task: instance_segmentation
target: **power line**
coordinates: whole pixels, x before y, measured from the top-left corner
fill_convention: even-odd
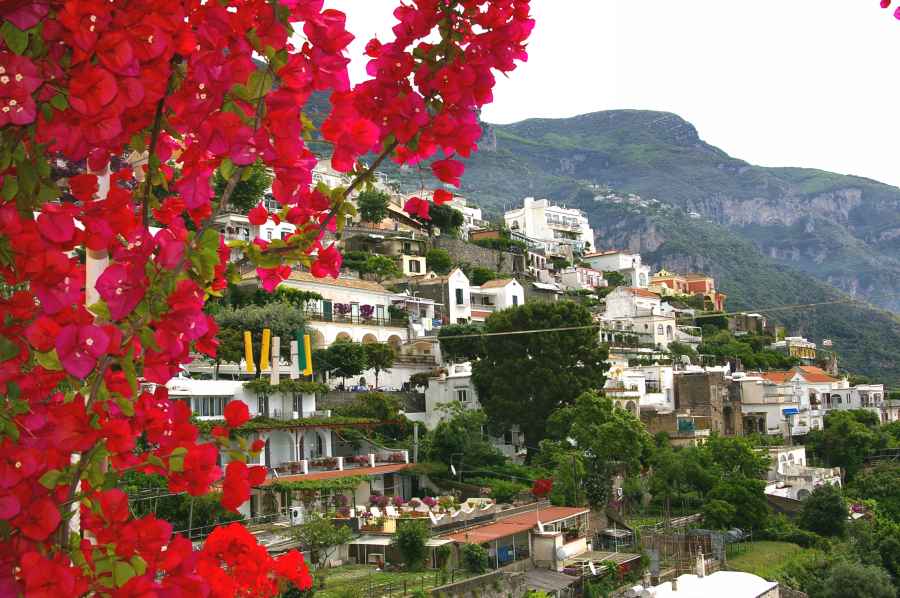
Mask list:
[[[469,334],[421,337],[415,340],[444,340],[468,338],[478,338],[492,336],[508,336],[529,334],[572,331],[576,330],[597,329],[605,328],[607,324],[599,323],[589,325],[521,330],[497,332],[485,332]],[[858,299],[847,299],[824,302],[778,306],[763,308],[752,308],[739,311],[705,314],[697,316],[682,316],[688,318],[699,319],[748,314],[746,313],[781,311],[838,304],[859,303]],[[665,314],[650,314],[645,316],[611,318],[610,320],[629,320]],[[614,332],[628,333],[633,331],[613,329]]]

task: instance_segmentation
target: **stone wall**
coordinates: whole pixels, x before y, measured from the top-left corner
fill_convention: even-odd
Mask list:
[[[434,598],[468,598],[475,596],[482,598],[507,598],[511,596],[522,596],[525,592],[525,572],[511,572],[498,570],[458,582],[432,589],[430,595]]]
[[[488,268],[502,274],[514,274],[524,272],[525,268],[525,257],[521,255],[478,246],[461,240],[443,236],[433,239],[433,246],[447,251],[455,263],[466,264]]]

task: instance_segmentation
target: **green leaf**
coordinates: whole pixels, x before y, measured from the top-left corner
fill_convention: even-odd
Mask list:
[[[146,572],[147,566],[146,562],[142,558],[138,556],[133,556],[129,561],[131,565],[135,570],[137,575],[142,575]]]
[[[54,184],[46,184],[42,182],[39,187],[38,194],[38,199],[41,204],[47,203],[55,200],[59,197],[60,193],[59,189]]]
[[[47,471],[40,477],[39,482],[41,485],[50,490],[53,490],[57,486],[59,481],[62,476],[62,472],[56,469],[52,469]]]
[[[137,381],[136,370],[133,359],[133,348],[128,350],[128,353],[120,360],[120,364],[133,393],[137,394]]]
[[[5,361],[16,357],[20,351],[20,347],[15,343],[6,337],[1,335],[0,336],[0,361]]]
[[[18,179],[14,176],[5,176],[4,178],[2,190],[0,193],[5,200],[10,200],[18,193]]]
[[[60,361],[55,349],[45,353],[37,352],[34,353],[37,363],[45,369],[52,371],[59,371],[63,369]]]
[[[172,452],[169,459],[169,470],[173,472],[180,472],[184,470],[184,462],[187,451],[186,447],[177,447]]]
[[[109,309],[107,305],[104,300],[100,300],[88,307],[88,310],[95,314],[99,318],[106,321],[110,321],[111,317]]]
[[[125,416],[130,417],[134,416],[134,405],[130,399],[125,397],[117,397],[116,402],[119,407]]]
[[[66,97],[63,93],[58,93],[51,98],[50,103],[55,109],[62,111],[68,108],[68,102]]]
[[[125,585],[130,579],[136,575],[135,569],[130,564],[120,561],[115,563],[113,570],[113,579],[116,586],[121,587]]]
[[[18,55],[22,55],[28,46],[28,32],[20,30],[8,21],[5,21],[0,29],[0,34],[3,38],[9,48]]]
[[[220,163],[219,170],[222,177],[227,180],[230,179],[234,172],[235,165],[230,158],[226,158]]]

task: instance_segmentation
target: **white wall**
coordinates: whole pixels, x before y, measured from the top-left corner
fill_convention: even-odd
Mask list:
[[[467,322],[471,319],[471,294],[469,281],[465,274],[460,269],[456,269],[448,276],[448,308],[450,323],[454,324],[463,320]],[[457,304],[457,289],[461,290],[463,302],[462,304]]]

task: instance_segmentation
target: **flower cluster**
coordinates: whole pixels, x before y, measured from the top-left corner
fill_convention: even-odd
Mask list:
[[[880,0],[880,4],[881,8],[886,9],[890,7],[892,3],[892,0]],[[900,20],[900,6],[894,12],[894,17]]]
[[[532,495],[536,498],[545,498],[552,492],[553,484],[553,480],[548,478],[546,479],[538,479],[534,481],[531,491]]]
[[[458,186],[463,164],[478,140],[477,109],[490,100],[494,71],[507,72],[525,58],[524,45],[531,28],[528,0],[417,0],[397,7],[393,41],[367,45],[369,80],[351,88],[348,80],[346,15],[323,7],[323,0],[249,0],[145,2],[130,0],[17,0],[0,6],[0,363],[0,585],[2,595],[275,596],[291,584],[305,590],[312,581],[298,551],[273,560],[239,524],[216,529],[198,552],[166,522],[150,516],[134,519],[117,481],[128,470],[164,476],[171,492],[202,495],[217,487],[226,508],[237,509],[266,477],[266,469],[245,462],[263,447],[232,433],[250,417],[242,402],[228,403],[224,424],[202,439],[186,403],[170,400],[165,385],[196,354],[216,355],[218,326],[203,308],[208,297],[223,292],[233,274],[227,260],[238,249],[255,265],[263,286],[272,291],[299,262],[317,276],[337,275],[342,257],[324,236],[349,209],[348,195],[371,182],[374,168],[388,157],[404,165],[430,160],[436,177]],[[251,210],[250,221],[286,220],[297,228],[289,238],[225,243],[214,223],[248,165],[260,163],[275,174],[271,192],[282,206],[271,214],[263,205]],[[321,138],[332,144],[331,165],[354,176],[348,188],[313,187],[311,171],[318,159],[306,145],[312,125],[302,109],[314,92],[329,92],[333,109],[321,127]],[[218,171],[228,184],[216,197],[210,179]],[[453,195],[441,188],[430,195],[435,204],[449,201]],[[378,156],[370,168],[357,162],[369,151]],[[61,179],[59,167],[80,173]],[[218,461],[222,452],[230,456],[224,471]],[[426,200],[414,207],[427,218]]]

